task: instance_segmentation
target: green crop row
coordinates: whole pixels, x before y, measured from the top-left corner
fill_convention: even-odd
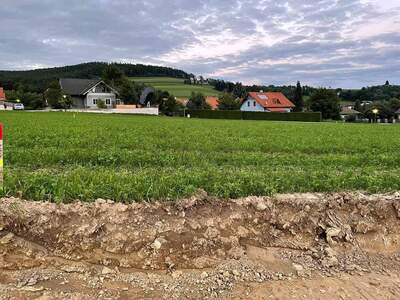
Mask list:
[[[397,142],[400,138],[400,126],[394,125],[276,122],[269,122],[230,120],[216,120],[139,116],[54,113],[0,112],[0,121],[5,126],[4,149],[4,164],[5,189],[0,195],[15,196],[20,195],[29,199],[63,202],[75,200],[91,201],[97,198],[106,198],[118,201],[131,201],[175,199],[188,196],[200,188],[212,195],[225,198],[252,195],[267,195],[279,192],[314,192],[360,190],[379,192],[400,190],[400,159]]]

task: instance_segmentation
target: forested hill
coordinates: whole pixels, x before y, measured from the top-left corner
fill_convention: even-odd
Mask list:
[[[69,66],[23,71],[0,71],[0,86],[4,87],[7,90],[16,90],[21,87],[28,91],[35,92],[43,92],[47,87],[51,81],[61,78],[79,78],[92,79],[101,77],[104,69],[107,65],[107,63],[101,62],[92,62]],[[167,67],[154,66],[138,64],[119,64],[114,64],[129,77],[141,76],[146,77],[164,76],[178,78],[188,78],[190,75],[183,71]]]

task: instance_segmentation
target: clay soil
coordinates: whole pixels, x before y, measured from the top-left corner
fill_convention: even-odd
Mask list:
[[[359,193],[278,195],[274,197],[250,197],[233,200],[217,200],[200,192],[192,198],[172,203],[138,203],[127,205],[100,199],[93,203],[56,204],[27,201],[12,198],[0,199],[0,299],[400,299],[400,194],[370,195]]]

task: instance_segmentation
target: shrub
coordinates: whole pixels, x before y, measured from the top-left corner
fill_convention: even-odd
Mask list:
[[[221,119],[231,119],[254,120],[259,120],[282,121],[290,121],[313,122],[321,122],[321,113],[317,112],[297,112],[287,113],[259,112],[225,111],[199,110],[191,110],[187,113],[196,118]]]
[[[103,100],[99,99],[98,101],[97,99],[97,107],[100,109],[106,109],[107,107],[107,106]]]

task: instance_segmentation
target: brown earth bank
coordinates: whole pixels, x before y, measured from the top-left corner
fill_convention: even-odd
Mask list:
[[[10,198],[0,199],[0,299],[238,299],[400,299],[400,193],[373,195],[357,193],[279,195],[272,197],[250,197],[233,200],[217,200],[200,191],[190,199],[168,203],[136,203],[128,205],[100,199],[93,203],[56,204],[26,201]]]

